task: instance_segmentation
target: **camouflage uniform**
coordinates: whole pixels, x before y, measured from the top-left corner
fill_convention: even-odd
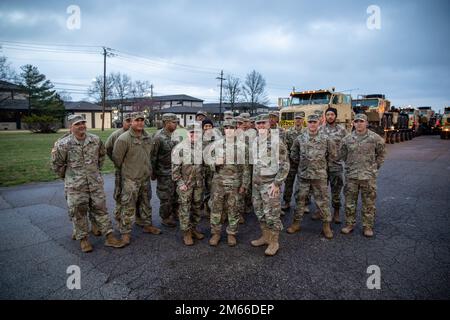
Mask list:
[[[286,205],[290,204],[293,191],[294,184],[296,177],[298,169],[298,163],[294,162],[290,156],[294,142],[301,133],[302,133],[303,127],[299,127],[293,126],[295,127],[290,128],[286,131],[285,140],[287,149],[288,149],[290,161],[290,168],[289,173],[285,181],[285,185],[284,189],[283,200]]]
[[[179,207],[179,215],[180,229],[184,232],[195,229],[201,219],[201,207],[204,188],[204,181],[203,164],[194,164],[194,153],[195,149],[192,143],[191,152],[191,159],[188,163],[172,164],[172,180],[176,183],[177,187],[176,191],[178,195]],[[187,191],[181,191],[180,189],[183,185],[187,186]]]
[[[52,168],[65,182],[65,189],[67,202],[69,211],[69,215],[74,224],[75,230],[75,239],[82,240],[87,236],[89,231],[88,210],[100,231],[103,235],[107,235],[113,231],[111,221],[109,218],[106,206],[106,198],[103,186],[103,179],[101,175],[100,170],[104,162],[106,151],[102,142],[98,136],[86,132],[86,136],[84,141],[78,141],[73,134],[71,134],[57,142],[52,150]]]
[[[293,221],[298,223],[302,220],[305,208],[305,202],[311,190],[316,202],[317,206],[322,213],[322,218],[323,222],[330,222],[331,220],[327,182],[327,167],[329,156],[334,149],[332,147],[326,136],[320,131],[315,135],[311,135],[309,130],[305,130],[297,139],[296,144],[297,147],[293,149],[291,156],[294,162],[299,163],[298,169],[299,185],[299,192],[296,201],[296,208]]]
[[[236,160],[232,164],[227,164],[225,158],[226,152],[226,140],[223,138],[223,153],[224,157],[223,164],[216,164],[211,166],[214,173],[212,192],[212,199],[211,216],[210,218],[212,233],[216,233],[220,234],[222,227],[222,213],[226,213],[228,220],[228,226],[226,230],[227,234],[234,235],[237,233],[241,208],[239,207],[240,201],[244,197],[239,193],[239,189],[242,187],[248,190],[250,185],[250,177],[249,166],[246,164],[238,164]],[[233,153],[236,159],[238,149],[236,145],[234,145],[235,149]]]
[[[273,198],[269,196],[269,193],[272,183],[278,186],[282,185],[288,174],[289,170],[288,152],[286,146],[283,141],[279,138],[279,155],[275,170],[271,166],[264,163],[258,158],[257,151],[257,146],[260,142],[262,138],[259,135],[255,140],[252,151],[254,160],[253,169],[252,194],[254,210],[259,222],[266,225],[268,229],[279,232],[283,227],[280,217],[281,213],[281,208],[280,199],[277,197]],[[272,157],[272,149],[271,134],[269,130],[267,137],[267,152],[270,160]]]
[[[334,155],[329,157],[328,170],[328,183],[330,184],[332,197],[332,207],[335,209],[339,209],[341,205],[340,197],[343,186],[343,165],[339,158],[338,151]],[[333,147],[336,151],[340,150],[342,140],[347,134],[345,128],[338,124],[332,126],[327,123],[322,127],[322,133],[326,135],[327,137],[333,145]]]
[[[121,234],[129,234],[135,221],[136,209],[138,207],[144,226],[152,226],[152,212],[150,204],[151,184],[149,183],[152,171],[150,164],[150,159],[152,147],[151,139],[149,135],[144,129],[139,137],[131,127],[128,131],[119,136],[114,145],[112,157],[116,168],[120,169],[121,181],[121,194],[120,199],[121,203],[120,230]]]
[[[160,207],[159,214],[162,219],[168,219],[172,214],[175,215],[178,207],[176,189],[176,185],[172,178],[171,153],[177,142],[171,140],[172,134],[164,128],[156,133],[153,140],[153,147],[151,159],[151,163],[153,171],[157,178],[157,194],[160,200]]]
[[[373,228],[376,210],[375,206],[376,196],[376,180],[378,171],[384,161],[386,151],[384,140],[378,135],[369,130],[364,135],[358,135],[355,131],[345,137],[342,142],[341,153],[341,158],[345,164],[345,186],[344,190],[345,196],[346,225],[354,225],[356,222],[356,211],[359,192],[361,192],[362,206],[362,219],[364,227]]]

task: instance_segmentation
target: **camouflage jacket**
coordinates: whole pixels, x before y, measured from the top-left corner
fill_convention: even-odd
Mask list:
[[[335,151],[326,136],[320,131],[315,135],[310,135],[309,131],[307,128],[296,140],[292,149],[291,156],[292,163],[298,164],[298,174],[300,178],[307,179],[327,179],[328,175],[327,171],[330,154],[335,154]]]
[[[152,171],[150,162],[150,158],[152,147],[151,139],[148,133],[144,129],[141,136],[137,136],[133,129],[130,128],[117,139],[114,145],[112,158],[117,169],[120,169],[121,176],[128,179],[142,181],[150,178]]]
[[[114,145],[119,136],[125,132],[127,132],[122,128],[120,128],[112,133],[108,138],[105,143],[106,153],[107,151],[107,156],[112,160],[113,160],[112,157]]]
[[[331,126],[327,123],[321,127],[322,133],[324,133],[333,145],[334,150],[336,150],[336,153],[330,154],[328,166],[328,170],[331,172],[338,172],[343,170],[343,164],[341,160],[339,160],[340,157],[339,152],[341,147],[342,139],[348,134],[345,128],[338,124]]]
[[[378,170],[381,166],[383,164],[386,152],[384,140],[377,134],[367,129],[367,133],[359,136],[355,131],[348,135],[343,139],[340,153],[341,157],[345,164],[345,174],[347,178],[363,180],[375,179],[377,176]]]
[[[283,182],[286,178],[289,172],[290,165],[288,155],[287,147],[280,137],[278,147],[278,157],[272,153],[277,151],[271,140],[271,136],[269,132],[267,139],[267,155],[262,159],[257,155],[262,151],[258,151],[259,145],[265,143],[261,141],[262,137],[258,135],[252,145],[253,161],[253,182],[260,183],[273,183],[278,186],[281,186]],[[272,164],[269,159],[276,158],[276,162]]]
[[[172,164],[172,180],[180,187],[185,184],[188,188],[194,187],[192,186],[199,187],[203,187],[204,181],[204,169],[203,164],[194,164],[194,148],[192,145],[191,152],[191,161],[188,163]],[[183,159],[182,150],[181,151],[180,159]]]
[[[302,127],[298,128],[295,126],[286,130],[285,137],[285,143],[289,153],[289,159],[290,157],[291,152],[294,142],[301,133],[303,132],[304,128]]]
[[[90,133],[86,133],[86,137],[84,141],[78,141],[72,133],[57,141],[52,151],[52,168],[55,173],[65,180],[65,186],[76,190],[88,186],[98,188],[103,188],[103,180],[100,171],[105,159],[106,151],[103,143],[99,137]]]
[[[222,139],[223,145],[223,157],[220,162],[221,163],[216,163],[211,166],[214,175],[213,178],[213,182],[223,186],[230,186],[238,188],[243,186],[247,191],[250,187],[250,168],[248,163],[246,159],[243,159],[245,163],[239,163],[237,157],[238,149],[236,145],[234,152],[234,162],[227,164],[226,148],[225,139]]]
[[[172,175],[172,170],[171,161],[172,151],[177,143],[176,141],[172,141],[172,136],[170,132],[163,128],[156,133],[153,138],[153,145],[152,149],[151,162],[154,174],[158,176],[165,176]]]

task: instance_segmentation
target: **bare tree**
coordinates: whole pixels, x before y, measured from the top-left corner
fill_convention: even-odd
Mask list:
[[[92,98],[97,102],[101,102],[102,101],[103,93],[103,76],[97,76],[90,87],[88,89],[88,96]],[[112,74],[108,74],[106,78],[106,100],[113,98],[113,78]]]
[[[151,85],[149,81],[145,81],[137,80],[136,81],[132,83],[131,95],[135,98],[140,97],[145,97],[149,92],[151,88]]]
[[[228,75],[225,82],[224,91],[225,89],[224,96],[224,100],[231,105],[231,110],[234,111],[235,103],[239,102],[242,94],[241,83],[240,79],[239,78]]]
[[[251,104],[252,109],[254,109],[256,104],[267,104],[269,101],[265,90],[266,82],[262,75],[254,69],[251,73],[247,74],[245,82],[242,88],[245,100]]]
[[[72,101],[72,97],[69,92],[65,91],[66,90],[62,90],[57,92],[59,96],[62,101]]]
[[[0,80],[9,81],[16,83],[20,82],[19,81],[18,76],[14,69],[12,69],[11,65],[12,64],[7,61],[7,57],[5,56],[0,56]]]

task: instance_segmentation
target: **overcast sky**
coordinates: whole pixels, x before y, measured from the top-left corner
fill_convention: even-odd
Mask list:
[[[431,105],[436,111],[450,104],[450,1],[381,1],[375,0],[341,1],[253,1],[249,0],[207,1],[52,1],[0,1],[0,42],[3,46],[0,55],[6,55],[15,68],[27,63],[35,64],[59,88],[68,88],[75,101],[85,97],[84,92],[92,79],[103,72],[101,47],[74,47],[78,45],[105,46],[118,50],[116,57],[108,58],[107,71],[120,71],[128,74],[135,80],[147,80],[154,84],[155,95],[174,94],[186,94],[203,99],[207,102],[219,102],[218,76],[221,69],[244,80],[246,74],[254,69],[261,73],[267,81],[267,91],[271,104],[275,105],[278,97],[287,97],[294,85],[297,90],[310,90],[335,86],[338,91],[348,90],[355,98],[358,94],[383,93],[397,106],[410,105],[416,106]],[[67,8],[72,4],[79,6],[81,13],[80,29],[69,29]],[[30,44],[68,44],[72,45],[42,52],[42,47],[31,47]],[[367,10],[370,5],[379,6],[381,19],[374,22]],[[18,45],[1,41],[17,41]],[[367,24],[368,18],[371,22],[372,30]],[[374,29],[378,22],[380,29]]]

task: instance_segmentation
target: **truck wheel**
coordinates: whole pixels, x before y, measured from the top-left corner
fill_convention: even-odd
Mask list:
[[[396,133],[395,136],[395,141],[396,143],[400,143],[401,142],[400,139],[400,133]]]
[[[400,141],[403,142],[406,140],[405,137],[405,136],[404,132],[400,132],[399,134],[400,138]]]
[[[394,134],[390,133],[388,137],[389,141],[390,144],[394,144],[395,142]]]

